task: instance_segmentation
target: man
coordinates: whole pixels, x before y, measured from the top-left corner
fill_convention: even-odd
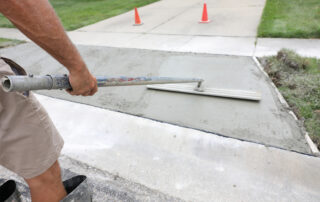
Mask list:
[[[6,93],[0,89],[0,165],[1,165],[15,172],[24,178],[29,186],[33,202],[58,202],[67,195],[61,180],[60,168],[57,160],[63,145],[63,141],[45,111],[40,105],[31,92],[29,95],[18,93]],[[79,53],[66,35],[62,25],[49,2],[46,0],[0,0],[0,12],[10,20],[17,28],[51,55],[68,69],[72,90],[67,91],[72,95],[91,96],[97,92],[97,83],[95,78],[91,75]],[[7,74],[23,74],[25,71],[12,61],[4,58],[0,60],[0,77]]]

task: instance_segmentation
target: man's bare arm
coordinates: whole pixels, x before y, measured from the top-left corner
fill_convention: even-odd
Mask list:
[[[29,38],[40,46],[67,68],[70,74],[69,77],[73,90],[74,91],[68,92],[73,95],[93,95],[97,90],[97,86],[95,78],[91,75],[79,53],[66,34],[62,25],[53,8],[47,0],[0,0],[0,12],[5,16],[20,30]]]

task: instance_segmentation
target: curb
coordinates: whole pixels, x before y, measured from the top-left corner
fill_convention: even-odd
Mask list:
[[[268,75],[264,70],[264,69],[258,60],[256,56],[252,56],[253,60],[260,70],[269,80],[271,84],[271,85],[275,91],[280,102],[282,104],[287,108],[289,109],[289,113],[297,122],[298,120],[298,119],[294,112],[291,110],[289,105],[282,95],[278,89],[272,81]],[[310,137],[308,133],[309,132],[305,132],[305,139],[309,146],[311,151],[315,156],[320,157],[320,152],[315,144]]]

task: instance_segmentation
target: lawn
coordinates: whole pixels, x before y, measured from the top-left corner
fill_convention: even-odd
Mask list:
[[[278,52],[277,56],[258,58],[266,71],[286,100],[299,119],[304,122],[304,125],[310,136],[320,150],[320,59],[301,57],[292,51],[284,49]]]
[[[17,40],[12,40],[8,39],[0,38],[0,48],[6,48],[4,47],[14,46],[25,42]]]
[[[293,38],[320,38],[320,0],[267,0],[266,6],[265,6],[260,24],[258,28],[258,37],[270,37]]]
[[[64,26],[67,30],[72,30],[94,23],[99,21],[105,19],[118,15],[131,10],[135,7],[140,7],[157,1],[159,0],[49,0],[55,9],[61,19]],[[0,27],[13,27],[13,25],[6,19],[2,16],[0,16]]]

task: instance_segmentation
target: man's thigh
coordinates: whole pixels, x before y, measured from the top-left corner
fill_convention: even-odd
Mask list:
[[[26,94],[16,92],[6,93],[0,87],[0,165],[1,165],[27,179],[32,178],[41,174],[49,168],[58,158],[63,145],[63,141],[53,124],[45,110],[36,99],[32,93]],[[0,76],[25,73],[19,68],[7,61],[7,63],[0,59]]]

